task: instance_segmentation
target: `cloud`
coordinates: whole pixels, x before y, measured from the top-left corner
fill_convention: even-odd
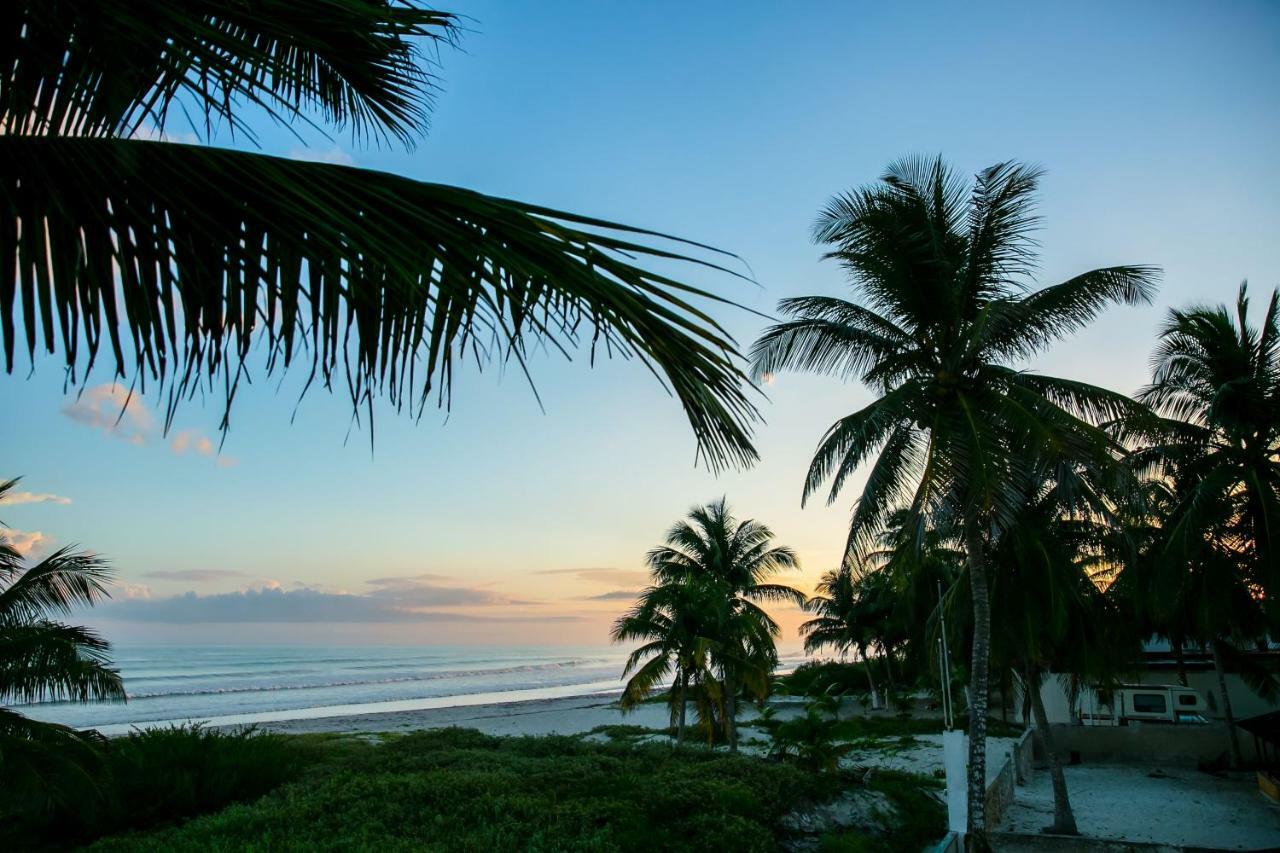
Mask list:
[[[7,540],[8,544],[24,557],[29,557],[36,553],[44,551],[52,545],[53,539],[39,531],[25,531],[9,528],[0,528],[0,538]]]
[[[212,440],[195,429],[187,429],[177,433],[170,442],[170,448],[176,455],[183,455],[189,451],[193,451],[204,456],[212,456],[215,450]]]
[[[154,418],[138,395],[130,393],[129,389],[117,383],[108,383],[84,389],[73,401],[66,404],[62,410],[63,414],[77,422],[95,429],[100,429],[115,437],[140,446],[146,444],[154,431]]]
[[[415,576],[379,578],[367,581],[367,585],[375,588],[366,597],[393,601],[406,608],[419,608],[496,605],[528,605],[536,602],[518,600],[487,589],[432,583],[428,581],[449,579],[439,575],[423,574]]]
[[[296,147],[287,152],[286,157],[294,160],[325,163],[349,166],[354,165],[354,160],[352,156],[341,148],[335,145],[327,149],[321,150],[302,147]]]
[[[203,596],[193,592],[165,598],[137,598],[104,603],[97,611],[104,619],[156,623],[320,623],[541,622],[562,620],[577,621],[581,616],[482,615],[449,611],[429,611],[407,606],[399,600],[369,595],[336,594],[309,588],[288,590],[277,588],[262,588],[253,590]]]
[[[149,141],[159,141],[186,144],[199,144],[201,139],[191,132],[179,132],[175,133],[159,130],[151,126],[143,126],[136,129],[130,138]]]
[[[70,498],[50,493],[36,493],[24,491],[22,492],[11,492],[0,499],[0,505],[13,505],[47,503],[53,503],[59,505],[69,505],[73,502]]]
[[[196,428],[183,430],[175,434],[168,445],[175,455],[184,455],[190,452],[206,457],[212,457],[217,456],[216,464],[220,467],[232,467],[238,464],[240,460],[219,454],[213,440]]]
[[[151,588],[147,585],[143,584],[115,583],[113,590],[113,595],[117,598],[121,598],[127,600],[134,600],[138,599],[147,600],[151,598],[152,594]]]
[[[613,585],[627,584],[638,585],[643,585],[649,582],[650,576],[646,571],[638,570],[626,570],[610,567],[594,567],[590,568],[575,568],[540,570],[534,574],[549,575],[573,575],[579,580],[594,583]]]
[[[248,577],[243,573],[238,571],[221,569],[196,569],[194,570],[163,570],[144,573],[143,577],[160,580],[167,580],[200,583],[211,582],[226,579]]]
[[[62,413],[77,422],[104,432],[138,446],[149,444],[157,432],[155,417],[138,394],[131,394],[128,388],[117,383],[108,383],[84,389],[74,400],[63,407]],[[220,467],[231,467],[238,464],[238,459],[220,455],[212,439],[197,429],[184,429],[175,434],[169,442],[170,451],[180,456],[190,453],[210,458],[217,457],[216,463]]]
[[[638,598],[642,594],[638,591],[624,590],[616,590],[596,595],[583,597],[578,600],[591,601],[632,601]]]

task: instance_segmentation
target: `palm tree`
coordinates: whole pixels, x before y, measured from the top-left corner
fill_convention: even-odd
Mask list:
[[[1107,459],[1113,443],[1092,421],[1118,418],[1135,406],[1128,398],[1084,383],[1027,372],[1017,366],[1058,339],[1084,326],[1111,302],[1140,303],[1150,300],[1157,271],[1140,265],[1097,269],[1034,292],[1026,288],[1035,268],[1034,201],[1040,170],[1008,161],[981,171],[970,188],[938,159],[906,159],[891,166],[880,183],[835,197],[819,217],[813,234],[847,270],[857,302],[821,295],[783,300],[779,309],[792,319],[769,328],[753,347],[754,369],[759,376],[795,369],[860,379],[880,395],[873,403],[833,424],[819,443],[804,485],[802,503],[829,479],[833,501],[863,462],[875,459],[852,517],[847,552],[864,555],[894,509],[908,507],[909,529],[924,530],[928,523],[957,525],[964,545],[973,607],[968,824],[977,844],[985,833],[985,749],[990,631],[986,554],[993,526],[1010,521],[1018,507],[1006,484],[1025,462],[1017,450],[1031,445],[1061,458]]]
[[[1129,593],[1151,579],[1159,583],[1142,608],[1178,649],[1188,640],[1210,648],[1214,662],[1235,765],[1240,765],[1241,754],[1225,680],[1224,655],[1243,642],[1255,640],[1280,623],[1280,611],[1272,601],[1280,587],[1280,570],[1277,566],[1280,517],[1280,291],[1273,291],[1260,326],[1250,325],[1247,285],[1241,284],[1233,310],[1224,305],[1170,311],[1155,352],[1152,382],[1137,395],[1161,417],[1129,420],[1118,425],[1118,432],[1135,447],[1131,459],[1164,497],[1158,535],[1147,558],[1130,573]]]
[[[799,567],[793,550],[772,544],[773,534],[767,526],[750,519],[737,521],[723,499],[694,509],[668,531],[665,545],[654,549],[645,557],[655,582],[636,607],[615,625],[615,639],[641,639],[651,636],[643,630],[631,633],[632,626],[642,626],[647,604],[655,602],[668,608],[656,639],[633,655],[627,671],[637,666],[640,657],[651,656],[649,662],[638,669],[637,693],[648,692],[644,683],[655,684],[675,669],[679,670],[680,703],[691,673],[715,672],[718,684],[713,686],[722,697],[725,731],[731,750],[737,750],[736,712],[738,694],[745,689],[760,699],[767,695],[769,676],[777,662],[776,641],[781,629],[759,603],[781,601],[801,605],[805,599],[798,590],[769,580],[775,573]],[[678,653],[667,666],[656,662],[671,648],[690,649],[687,668],[678,664]],[[645,667],[652,665],[659,674],[651,677]]]
[[[111,575],[104,561],[95,555],[64,548],[24,569],[24,559],[4,537],[0,536],[0,704],[52,701],[125,700],[122,678],[109,664],[109,644],[92,631],[58,621],[54,616],[68,614],[77,606],[90,606],[108,595],[106,587]],[[96,734],[32,720],[9,707],[0,710],[0,787],[29,804],[49,805],[94,790],[92,771],[96,758]],[[19,483],[16,479],[0,483],[0,500]]]
[[[1222,511],[1230,513],[1228,537],[1251,581],[1267,592],[1280,592],[1280,567],[1276,549],[1280,542],[1280,291],[1273,292],[1260,328],[1250,325],[1247,285],[1241,285],[1233,312],[1225,305],[1171,311],[1155,351],[1153,381],[1137,395],[1163,418],[1159,421],[1143,420],[1129,425],[1128,437],[1141,442],[1134,461],[1153,474],[1170,476],[1175,467],[1185,488],[1170,516],[1168,548],[1196,551]]]
[[[1050,673],[1097,683],[1111,683],[1138,658],[1139,635],[1123,626],[1114,603],[1096,583],[1092,573],[1100,555],[1116,551],[1118,523],[1104,487],[1090,471],[1033,466],[1021,480],[1022,506],[1013,524],[996,536],[990,554],[992,608],[1001,615],[993,631],[992,655],[1003,667],[1019,674],[1049,763],[1054,797],[1054,822],[1046,831],[1068,835],[1078,834],[1065,777],[1041,693],[1042,680]]]
[[[1234,766],[1241,766],[1242,756],[1227,686],[1224,656],[1237,657],[1235,649],[1265,637],[1267,630],[1266,612],[1240,551],[1238,502],[1229,494],[1204,489],[1195,501],[1190,497],[1203,482],[1166,457],[1147,485],[1143,537],[1134,559],[1127,561],[1113,583],[1114,596],[1127,607],[1142,630],[1168,639],[1180,661],[1185,645],[1207,648],[1213,660]],[[1187,536],[1186,514],[1195,512],[1196,538]],[[1141,459],[1145,454],[1140,450],[1134,457]]]
[[[703,311],[712,294],[631,262],[685,262],[723,270],[706,247],[643,229],[365,169],[150,139],[182,114],[206,140],[219,127],[253,143],[249,116],[264,115],[281,124],[349,128],[356,140],[410,145],[426,131],[436,80],[428,51],[456,40],[456,16],[421,7],[416,0],[318,0],[305,4],[227,0],[19,0],[0,39],[0,231],[0,334],[6,371],[14,371],[16,352],[61,354],[72,383],[84,380],[104,348],[118,377],[168,390],[167,428],[181,399],[220,384],[225,397],[224,430],[237,388],[255,370],[269,374],[300,363],[307,383],[344,384],[355,414],[372,411],[375,396],[419,414],[433,401],[447,406],[456,367],[514,362],[527,376],[530,347],[565,352],[586,341],[591,353],[638,357],[678,398],[711,465],[748,464],[756,457],[748,434],[756,416],[732,338]]]
[[[874,596],[869,594],[865,575],[856,578],[851,570],[844,568],[826,571],[815,587],[815,594],[806,601],[805,609],[816,616],[800,625],[799,631],[804,640],[805,653],[813,654],[829,647],[842,657],[855,650],[867,676],[872,708],[879,708],[879,693],[869,652],[878,644],[876,623],[881,609]]]
[[[668,699],[672,723],[676,728],[676,744],[682,745],[685,737],[688,701],[691,695],[699,696],[698,709],[719,705],[718,685],[711,668],[708,640],[704,635],[714,605],[707,600],[714,591],[689,579],[650,587],[645,590],[636,604],[615,622],[611,635],[614,643],[640,641],[641,645],[630,654],[624,668],[623,677],[630,676],[619,703],[624,712],[634,709],[670,678],[675,678]]]

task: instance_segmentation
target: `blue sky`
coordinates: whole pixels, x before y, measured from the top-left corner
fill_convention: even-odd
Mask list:
[[[942,153],[965,173],[1010,157],[1044,165],[1042,283],[1111,263],[1153,263],[1166,271],[1155,307],[1113,310],[1093,327],[1036,360],[1033,367],[1131,392],[1144,381],[1156,327],[1169,305],[1228,300],[1245,277],[1259,295],[1280,283],[1280,109],[1280,7],[1274,3],[866,4],[659,4],[466,2],[450,8],[469,16],[460,48],[442,50],[442,83],[431,133],[412,152],[356,148],[347,136],[297,138],[264,124],[259,142],[266,153],[327,158],[645,226],[707,242],[741,254],[760,287],[701,272],[691,278],[763,313],[786,295],[843,292],[841,275],[807,239],[813,216],[831,194],[875,179],[889,161],[909,153]],[[609,594],[637,589],[643,554],[690,505],[726,494],[741,514],[761,518],[802,555],[801,587],[835,563],[858,482],[833,506],[798,507],[807,457],[827,424],[870,400],[867,390],[831,380],[786,376],[769,388],[756,468],[717,477],[693,464],[694,442],[678,408],[637,363],[586,364],[546,358],[535,364],[545,415],[517,375],[469,375],[456,387],[452,413],[413,422],[382,409],[373,452],[340,398],[309,394],[291,424],[298,380],[260,381],[241,394],[221,457],[203,453],[222,415],[217,397],[183,407],[169,437],[160,435],[147,397],[118,426],[102,370],[79,401],[64,393],[60,364],[44,359],[0,379],[4,475],[25,474],[24,489],[70,498],[1,507],[0,518],[47,548],[77,542],[111,557],[129,600],[102,611],[117,637],[170,639],[603,642],[605,626],[626,602]],[[719,312],[745,348],[765,323],[746,311]],[[419,621],[378,614],[418,606]]]

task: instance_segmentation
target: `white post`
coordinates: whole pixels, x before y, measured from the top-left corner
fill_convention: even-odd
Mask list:
[[[968,734],[960,730],[952,730],[943,732],[943,749],[947,791],[948,821],[949,829],[963,836],[967,829],[967,804]]]

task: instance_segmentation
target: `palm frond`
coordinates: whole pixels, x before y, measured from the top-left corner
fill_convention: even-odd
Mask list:
[[[331,126],[350,126],[356,138],[389,137],[409,145],[426,127],[434,84],[422,46],[454,40],[455,16],[397,0],[314,0],[305,4],[274,0],[245,3],[234,0],[22,0],[10,13],[0,41],[0,60],[6,75],[0,94],[0,122],[6,133],[129,136],[148,125],[163,128],[175,102],[193,116],[194,129],[208,132],[218,121],[253,137],[239,110],[248,104],[284,124],[314,111]]]
[[[678,397],[711,466],[748,464],[756,458],[749,431],[757,415],[732,339],[699,306],[718,297],[627,262],[637,256],[718,267],[712,262],[630,239],[663,239],[663,235],[453,188],[343,166],[287,160],[220,149],[116,139],[64,139],[0,136],[0,188],[6,208],[0,239],[0,329],[7,370],[13,371],[15,349],[60,351],[74,381],[108,344],[118,376],[169,383],[169,412],[205,380],[223,379],[228,410],[258,336],[264,341],[267,374],[304,359],[327,387],[343,378],[357,413],[378,394],[418,412],[432,399],[446,406],[457,361],[512,361],[524,368],[531,345],[565,351],[581,344],[596,354],[638,358]],[[15,296],[25,323],[15,329]]]
[[[77,606],[90,606],[109,596],[108,588],[112,573],[106,561],[97,555],[85,552],[76,552],[70,546],[60,549],[28,569],[0,592],[0,625],[35,620],[51,613],[68,614]]]

